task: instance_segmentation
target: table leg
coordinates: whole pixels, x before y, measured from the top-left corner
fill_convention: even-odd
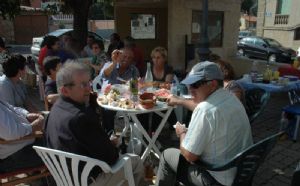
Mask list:
[[[150,152],[151,149],[153,148],[154,151],[160,156],[161,153],[155,144],[155,142],[157,138],[164,126],[173,108],[169,108],[165,114],[162,114],[160,111],[159,115],[163,117],[162,120],[159,125],[157,129],[152,137],[153,138],[151,138],[142,126],[138,119],[137,118],[135,114],[129,114],[133,120],[137,125],[140,131],[149,143],[141,158],[142,160],[143,161],[144,161],[146,157]]]
[[[299,127],[300,117],[298,114],[297,116],[297,120],[294,132],[293,140],[296,141],[297,139],[298,131]]]

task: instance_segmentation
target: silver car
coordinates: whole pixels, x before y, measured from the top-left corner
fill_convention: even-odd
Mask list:
[[[41,36],[43,37],[35,37],[32,39],[32,43],[31,50],[32,55],[37,56],[39,55],[40,49],[41,44],[45,36]],[[71,33],[72,36],[73,29],[59,29],[57,30],[56,30],[45,35],[50,35],[55,36],[60,38],[61,37],[66,34]],[[109,41],[100,36],[93,32],[89,31],[88,30],[88,35],[91,35],[95,37],[95,39],[100,40],[102,40],[104,44],[105,48],[107,48]]]

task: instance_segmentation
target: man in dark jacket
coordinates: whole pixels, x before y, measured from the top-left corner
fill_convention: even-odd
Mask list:
[[[104,161],[110,165],[112,165],[116,163],[119,157],[118,150],[110,140],[108,136],[104,131],[100,123],[101,118],[89,104],[90,94],[91,90],[90,83],[90,70],[86,65],[76,62],[67,62],[58,72],[56,78],[57,85],[60,96],[53,106],[46,122],[46,142],[48,147],[87,156]],[[115,181],[122,179],[124,175],[118,173],[108,176],[100,173],[95,180],[94,185],[114,185]],[[139,185],[139,181],[143,181],[143,174],[141,174],[143,167],[141,160],[138,156],[131,157],[133,168],[133,172],[135,177],[136,185]]]

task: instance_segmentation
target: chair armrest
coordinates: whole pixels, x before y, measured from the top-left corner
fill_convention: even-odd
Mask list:
[[[113,173],[117,172],[119,170],[124,167],[127,162],[128,164],[128,161],[130,161],[129,157],[124,156],[122,157],[113,165],[111,167]]]
[[[42,138],[43,136],[43,132],[39,131],[35,132],[37,133],[30,134],[25,136],[18,139],[8,140],[0,139],[0,144],[8,144],[21,141],[32,139],[38,138]]]

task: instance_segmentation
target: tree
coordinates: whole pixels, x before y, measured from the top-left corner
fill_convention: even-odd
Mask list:
[[[19,14],[21,10],[20,7],[20,0],[1,0],[0,7],[0,17],[1,15],[3,19],[8,19],[6,18],[12,19],[17,15]]]
[[[89,9],[92,4],[92,0],[65,0],[65,5],[63,9],[63,11],[71,11],[73,14],[73,25],[74,33],[73,37],[79,42],[81,50],[86,43],[87,34],[88,30],[88,17]]]

